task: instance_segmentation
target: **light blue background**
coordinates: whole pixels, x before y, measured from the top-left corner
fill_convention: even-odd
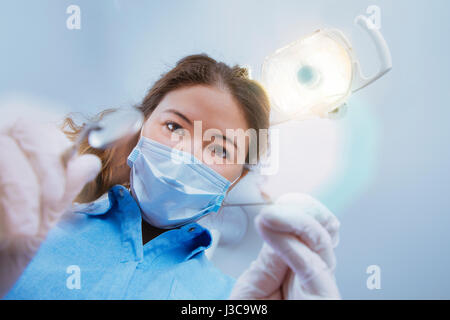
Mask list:
[[[352,24],[353,18],[366,10],[369,5],[378,5],[381,9],[381,29],[392,51],[394,68],[388,75],[350,100],[350,104],[356,111],[343,120],[349,131],[343,170],[340,176],[316,195],[335,212],[341,221],[341,241],[337,251],[338,264],[337,278],[343,297],[350,299],[373,299],[450,298],[450,150],[449,146],[450,92],[450,43],[448,39],[450,1],[391,1],[333,1],[329,0],[303,1],[237,1],[81,1],[34,1],[2,0],[0,4],[0,96],[15,92],[60,103],[70,110],[94,113],[106,107],[123,106],[138,103],[158,76],[172,67],[176,60],[188,54],[204,52],[223,62],[250,65],[257,79],[263,58],[276,49],[323,26],[336,26],[348,34],[367,74],[376,71],[374,52],[365,34]],[[81,30],[71,31],[66,28],[66,9],[71,3],[81,6]],[[366,268],[373,263],[381,267],[381,290],[368,290],[366,286]]]

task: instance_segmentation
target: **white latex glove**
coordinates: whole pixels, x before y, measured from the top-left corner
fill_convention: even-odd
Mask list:
[[[95,178],[101,167],[100,159],[93,155],[76,156],[67,163],[67,167],[61,162],[61,154],[72,144],[56,126],[39,124],[27,119],[20,119],[10,126],[3,128],[0,132],[0,148],[1,152],[0,163],[0,297],[4,296],[11,288],[31,260],[50,229],[71,204],[73,200],[87,182]]]
[[[334,272],[336,261],[333,249],[339,243],[338,232],[340,223],[336,217],[320,202],[305,194],[289,194],[279,198],[274,205],[265,207],[255,219],[255,226],[265,242],[257,258],[250,266],[237,280],[229,299],[341,299],[340,294],[335,281]]]

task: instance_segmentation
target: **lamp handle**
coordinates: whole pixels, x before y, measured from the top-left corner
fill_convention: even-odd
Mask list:
[[[371,77],[367,77],[363,75],[359,62],[358,61],[354,61],[352,89],[352,92],[355,92],[365,87],[378,79],[391,70],[392,66],[392,60],[390,51],[388,46],[384,38],[379,30],[373,23],[370,19],[363,15],[358,15],[355,19],[355,24],[359,25],[363,29],[368,33],[372,40],[375,45],[376,50],[380,61],[380,66],[379,70],[375,75]]]

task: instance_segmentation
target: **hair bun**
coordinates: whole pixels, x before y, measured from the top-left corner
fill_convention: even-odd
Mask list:
[[[233,75],[237,77],[244,78],[248,79],[249,77],[249,71],[248,67],[240,66],[234,66],[232,69]]]

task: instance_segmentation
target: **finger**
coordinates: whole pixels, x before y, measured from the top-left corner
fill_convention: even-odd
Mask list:
[[[310,279],[309,281],[303,282],[301,280],[295,273],[290,270],[287,275],[284,283],[282,289],[284,299],[289,300],[307,300],[330,299],[341,299],[334,275],[330,275],[330,273],[326,271],[318,274]]]
[[[23,119],[9,130],[9,134],[17,143],[29,160],[38,179],[41,187],[41,192],[42,202],[49,206],[55,204],[60,200],[64,193],[65,187],[65,169],[61,160],[61,153],[71,145],[70,141],[65,137],[63,133],[54,126],[46,125],[39,123],[34,123],[28,119]]]
[[[237,280],[229,298],[232,299],[264,299],[268,297],[276,298],[280,293],[280,288],[288,268],[287,264],[279,257],[271,247],[264,243],[263,246],[256,260],[252,262],[250,266]]]
[[[330,236],[323,226],[312,217],[291,206],[288,207],[277,205],[264,208],[257,217],[256,220],[260,228],[258,229],[265,228],[280,233],[286,233],[298,237],[299,240],[304,242],[309,248],[319,254],[328,265],[330,269],[334,269],[336,265],[336,260]]]
[[[10,238],[32,236],[36,234],[38,230],[40,217],[40,190],[38,181],[32,168],[27,159],[13,139],[5,135],[0,135],[0,150],[2,150],[2,155],[0,158],[0,241],[5,245],[6,238]]]
[[[264,238],[267,242],[280,256],[297,276],[302,287],[308,292],[321,296],[325,296],[336,297],[338,291],[333,277],[333,273],[329,269],[326,264],[317,253],[314,252],[304,244],[293,237],[285,234],[279,233],[263,227],[262,232]]]
[[[266,225],[258,221],[256,225],[258,231],[262,237],[283,259],[295,273],[296,273],[304,280],[308,279],[317,269],[323,269],[327,268],[327,265],[319,255],[315,253],[306,245],[297,239],[295,235],[283,232],[279,232],[267,227]],[[309,251],[313,252],[314,254],[308,254]],[[300,243],[300,245],[295,245],[295,243]]]
[[[50,218],[48,222],[52,223],[58,219],[70,205],[86,184],[91,181],[97,176],[101,169],[101,161],[97,156],[90,154],[78,156],[72,159],[67,163],[66,178],[66,188],[63,196],[57,207],[52,209],[52,212],[48,213]]]
[[[319,201],[309,195],[300,193],[290,193],[280,196],[275,202],[276,204],[285,205],[290,205],[295,206],[298,210],[303,212],[313,217],[327,230],[331,237],[332,241],[333,249],[337,246],[339,242],[339,233],[340,223],[336,216],[325,206]]]
[[[86,184],[91,181],[94,180],[99,173],[102,167],[101,159],[95,155],[91,154],[86,154],[84,155],[78,156],[68,162],[67,167],[67,180],[65,193],[63,197],[63,203],[70,204],[81,191]]]

